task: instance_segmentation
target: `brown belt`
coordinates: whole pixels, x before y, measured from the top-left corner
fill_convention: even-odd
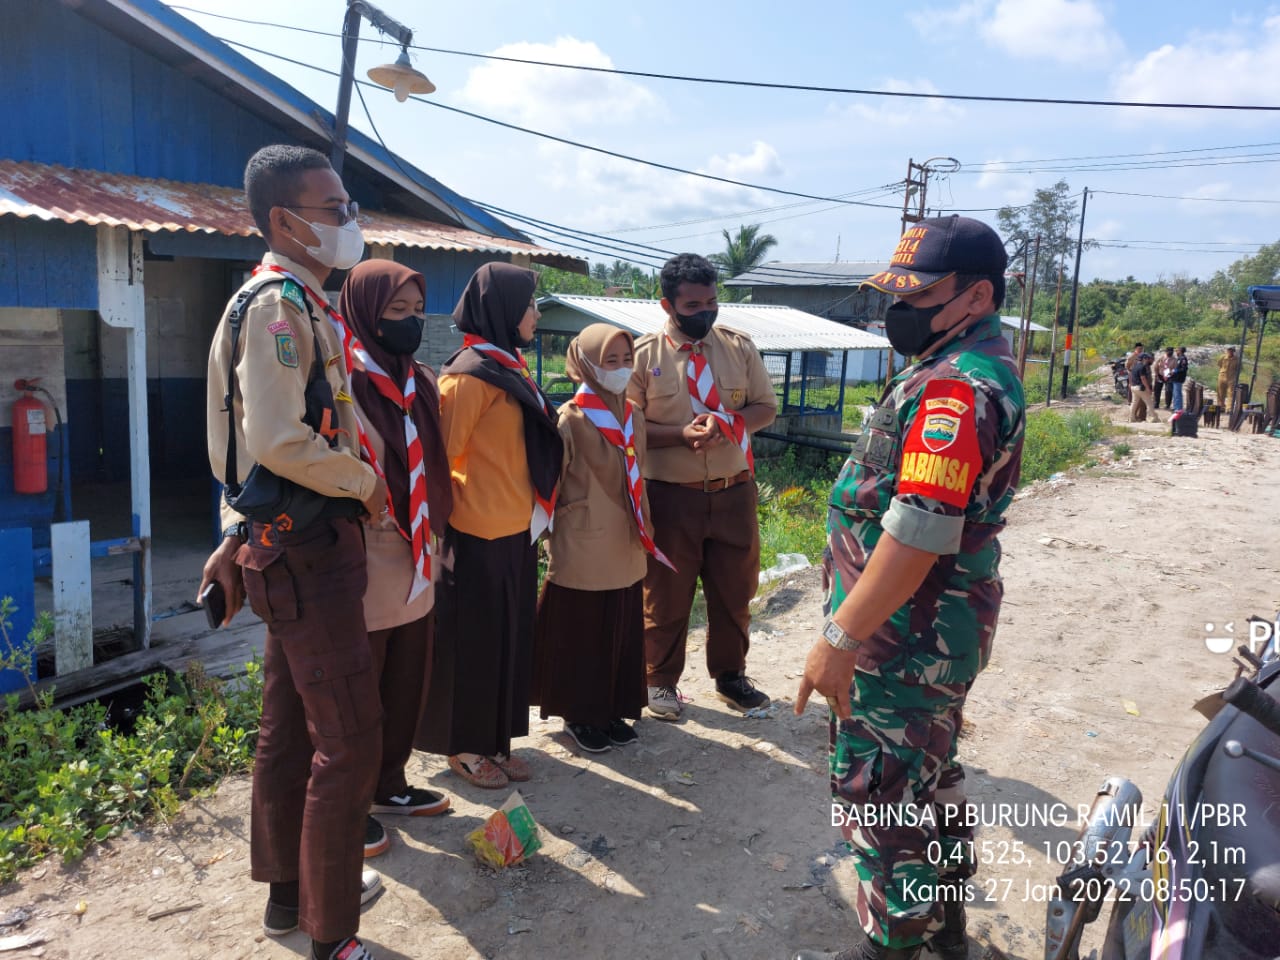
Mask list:
[[[751,479],[752,475],[750,470],[743,470],[738,474],[724,478],[708,479],[702,481],[684,482],[671,482],[669,485],[699,490],[705,493],[718,492],[734,487]]]

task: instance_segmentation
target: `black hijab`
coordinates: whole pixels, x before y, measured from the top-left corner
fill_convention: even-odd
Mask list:
[[[442,536],[453,504],[450,471],[439,422],[439,396],[434,374],[426,366],[414,361],[412,357],[389,353],[374,338],[382,314],[399,288],[407,282],[414,281],[425,298],[425,281],[420,273],[393,261],[374,259],[361,262],[348,273],[340,295],[340,312],[373,359],[388,373],[397,387],[402,389],[410,369],[414,372],[416,390],[411,412],[422,448],[431,526],[437,536]],[[383,466],[398,524],[406,531],[410,530],[409,487],[409,461],[403,421],[404,410],[377,390],[366,371],[352,371],[352,389],[367,419],[384,441],[387,461]]]
[[[504,366],[481,351],[465,346],[441,366],[441,374],[472,376],[507,392],[521,404],[527,462],[534,488],[545,501],[552,498],[560,476],[563,453],[563,442],[550,412],[552,408],[544,394],[518,371]],[[480,337],[519,359],[516,330],[529,307],[538,279],[533,271],[502,262],[491,262],[481,266],[471,278],[452,314],[455,325],[462,333]]]

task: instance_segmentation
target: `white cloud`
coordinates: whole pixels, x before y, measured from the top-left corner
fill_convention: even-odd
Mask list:
[[[979,22],[990,5],[986,0],[973,0],[950,9],[940,8],[929,8],[908,14],[908,19],[922,37],[932,41],[944,40],[954,36],[957,30]]]
[[[1107,25],[1105,15],[1093,0],[999,0],[991,18],[982,24],[980,30],[986,40],[1012,56],[1024,59],[1048,59],[1071,64],[1096,64],[1113,59],[1122,49],[1120,38]]]
[[[1033,175],[1020,172],[1009,172],[1007,165],[1010,161],[998,160],[988,164],[978,178],[976,186],[980,190],[992,192],[1001,205],[1017,205],[1025,203],[1033,196],[1038,182]]]
[[[991,0],[968,0],[950,8],[931,8],[909,15],[909,20],[923,38],[936,42],[952,42],[960,31],[974,30],[990,45],[1015,58],[1056,61],[1071,64],[1108,64],[1122,51],[1122,41],[1107,23],[1105,14],[1095,0],[996,0],[993,7]]]
[[[847,106],[829,107],[828,112],[845,119],[880,127],[902,127],[915,125],[923,122],[936,123],[943,120],[954,120],[964,116],[964,110],[953,102],[941,99],[910,97],[895,97],[887,100],[876,99],[874,106],[867,103],[855,103]],[[934,84],[926,79],[905,80],[890,78],[879,83],[878,88],[893,92],[935,94],[940,92]]]
[[[558,219],[606,234],[620,229],[681,221],[769,205],[777,198],[759,190],[651,168],[596,154],[587,154],[552,145],[540,151],[540,172],[553,190],[572,190],[576,210],[567,210]],[[783,166],[775,147],[763,141],[755,141],[750,151],[711,156],[692,169],[731,179],[763,182],[783,174]],[[700,227],[671,227],[670,237],[696,233]]]
[[[781,164],[776,150],[769,144],[762,141],[755,141],[750,154],[739,154],[731,153],[726,157],[712,156],[706,166],[705,172],[718,176],[740,180],[750,180],[770,176],[776,176],[782,172]]]
[[[1181,45],[1166,44],[1152,51],[1122,72],[1113,83],[1117,99],[1138,101],[1243,104],[1274,104],[1280,101],[1280,71],[1275,70],[1280,54],[1280,15],[1264,20],[1262,25],[1218,32],[1193,34]]]
[[[662,102],[645,86],[618,75],[491,61],[472,69],[459,97],[466,103],[492,115],[541,130],[563,132],[586,124],[631,123],[656,115]],[[522,42],[506,45],[492,52],[494,56],[613,69],[615,63],[594,42],[559,36],[552,44]]]

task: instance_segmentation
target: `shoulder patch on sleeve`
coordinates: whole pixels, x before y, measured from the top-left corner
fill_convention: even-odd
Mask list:
[[[927,384],[905,438],[898,487],[898,494],[916,494],[958,507],[965,507],[983,466],[977,435],[974,389],[967,381],[956,379],[934,379]]]
[[[306,308],[305,297],[305,292],[299,284],[292,280],[286,279],[283,284],[281,295],[282,300],[291,304],[301,312],[305,312]]]
[[[276,334],[275,339],[277,358],[280,363],[286,367],[295,368],[299,367],[299,357],[296,343],[292,334]]]

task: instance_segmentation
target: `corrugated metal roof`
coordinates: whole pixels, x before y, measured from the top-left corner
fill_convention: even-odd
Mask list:
[[[760,265],[752,270],[724,281],[725,286],[737,287],[758,286],[855,287],[867,278],[889,268],[889,263],[852,261],[830,262],[789,262],[775,261]]]
[[[761,351],[779,351],[889,349],[889,342],[881,336],[844,325],[786,306],[721,303],[717,323],[748,335]],[[555,294],[540,300],[540,306],[549,319],[539,327],[545,332],[555,332],[554,306],[584,314],[591,319],[610,323],[640,335],[662,331],[667,319],[658,300],[634,299]]]
[[[1020,331],[1022,322],[1021,318],[1016,316],[1001,316],[1000,319],[1004,326],[1012,328]],[[1031,321],[1030,326],[1031,332],[1049,332],[1050,328]]]
[[[259,235],[241,190],[220,186],[151,179],[119,174],[0,159],[0,213],[70,223],[103,224],[147,232],[202,233],[249,237]],[[453,226],[390,213],[361,209],[361,229],[368,244],[489,253],[525,255],[538,262],[571,269],[580,258],[517,240],[496,237]]]

